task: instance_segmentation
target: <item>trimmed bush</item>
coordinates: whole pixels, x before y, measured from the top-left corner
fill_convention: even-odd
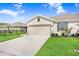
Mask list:
[[[61,36],[65,36],[65,35],[64,31],[62,34],[61,32]]]
[[[79,36],[79,33],[76,33],[76,36]]]
[[[51,36],[52,38],[53,36],[57,37],[59,35],[56,33],[52,33]]]
[[[70,35],[73,37],[76,35],[72,34]]]
[[[52,32],[51,37],[55,36],[54,32],[53,34]]]
[[[55,36],[57,37],[58,35],[56,32]]]

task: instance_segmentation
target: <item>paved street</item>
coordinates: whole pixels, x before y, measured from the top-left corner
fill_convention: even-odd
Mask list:
[[[0,56],[31,56],[35,54],[47,40],[47,36],[42,37],[44,36],[29,36],[23,35],[23,36],[15,39],[4,42],[0,43]]]

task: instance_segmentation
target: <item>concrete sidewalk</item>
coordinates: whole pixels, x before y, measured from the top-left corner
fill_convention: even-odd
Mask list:
[[[13,56],[31,56],[35,54],[47,40],[48,37],[46,36],[42,37],[44,36],[29,36],[23,35],[23,37],[21,37],[11,40],[4,42],[0,43],[0,55],[2,56],[3,55],[8,56],[12,55]]]

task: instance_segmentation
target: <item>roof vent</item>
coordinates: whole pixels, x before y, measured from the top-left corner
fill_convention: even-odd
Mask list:
[[[38,16],[37,22],[41,21],[40,20],[40,18]]]

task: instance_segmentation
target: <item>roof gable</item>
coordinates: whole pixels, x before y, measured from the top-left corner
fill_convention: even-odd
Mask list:
[[[34,17],[30,20],[27,22],[26,23],[26,24],[32,21],[37,18],[40,18],[45,20],[49,22],[55,22],[50,18],[48,18],[44,16],[36,16]]]
[[[12,24],[11,23],[11,27],[21,26],[25,26],[25,24],[21,22],[17,22]]]

